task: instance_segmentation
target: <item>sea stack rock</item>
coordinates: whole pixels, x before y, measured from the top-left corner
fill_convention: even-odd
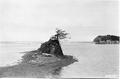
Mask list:
[[[48,41],[41,44],[40,48],[38,48],[39,54],[54,55],[52,56],[60,57],[64,57],[63,50],[62,52],[61,46],[58,39],[55,37],[53,37],[48,40]]]

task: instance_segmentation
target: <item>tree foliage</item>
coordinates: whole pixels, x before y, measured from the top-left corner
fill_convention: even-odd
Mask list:
[[[53,36],[56,37],[59,41],[59,39],[63,39],[67,38],[67,35],[70,34],[65,32],[67,31],[60,29],[57,28],[56,30],[56,34]]]

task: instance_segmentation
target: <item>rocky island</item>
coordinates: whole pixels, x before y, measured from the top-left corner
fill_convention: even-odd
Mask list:
[[[111,35],[103,35],[105,36],[99,35],[101,36],[98,36],[92,41],[96,44],[119,44],[120,42],[120,37],[119,36]]]

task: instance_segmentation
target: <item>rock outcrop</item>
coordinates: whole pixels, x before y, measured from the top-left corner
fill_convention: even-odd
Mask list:
[[[119,44],[120,43],[120,39],[119,41],[120,37],[112,35],[106,35],[104,36],[98,36],[92,41],[95,42],[97,44]]]
[[[49,55],[53,55],[57,57],[63,57],[64,55],[60,45],[59,40],[55,39],[53,39],[51,38],[50,40],[40,45],[42,46],[39,48],[38,47],[39,54],[43,54],[44,56],[44,54]]]
[[[39,48],[36,50],[31,51],[28,53],[27,53],[23,56],[22,57],[23,60],[21,61],[24,63],[35,62],[40,63],[38,62],[43,62],[45,64],[47,62],[51,63],[49,62],[59,61],[59,59],[63,59],[67,57],[63,54],[63,53],[59,40],[66,38],[66,35],[69,34],[64,32],[66,31],[58,30],[57,30],[55,35],[54,35],[47,41],[41,44],[40,48]]]

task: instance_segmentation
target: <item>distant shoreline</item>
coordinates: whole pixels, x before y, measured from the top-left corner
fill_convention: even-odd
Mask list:
[[[11,43],[16,44],[14,43],[21,44],[26,44],[33,43],[40,44],[44,42],[32,41],[0,41],[1,44],[4,43],[2,44],[6,43],[10,44]],[[99,45],[108,45],[107,43],[103,44],[101,43],[99,44],[94,43],[96,42],[88,41],[63,41],[60,43],[86,43]],[[120,45],[117,43],[118,44],[114,43],[116,44],[113,43],[111,44],[109,44],[110,45]]]
[[[0,43],[31,43],[29,42],[33,43],[31,42],[38,43],[43,43],[45,41],[0,41]],[[94,43],[91,41],[60,41],[63,42],[67,42],[72,43],[76,42],[81,43]]]

